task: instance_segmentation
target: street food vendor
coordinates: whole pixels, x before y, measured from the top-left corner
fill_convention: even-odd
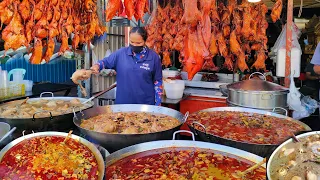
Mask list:
[[[306,80],[307,78],[306,85],[307,86],[313,89],[314,89],[315,93],[313,93],[315,97],[312,98],[319,99],[319,92],[320,86],[319,82],[320,78],[320,43],[319,43],[316,48],[313,56],[311,61],[307,66],[305,70],[306,74]]]
[[[140,104],[159,105],[161,104],[162,86],[162,68],[161,61],[157,53],[146,46],[147,33],[144,27],[133,27],[129,34],[129,47],[124,47],[116,51],[109,56],[99,61],[90,68],[93,74],[98,74],[103,69],[114,69],[117,74],[116,78],[117,84],[116,99],[115,104]],[[82,80],[89,78],[84,76],[78,80]]]

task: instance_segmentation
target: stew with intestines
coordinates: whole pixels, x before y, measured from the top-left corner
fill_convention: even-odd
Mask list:
[[[296,142],[293,140],[285,145],[280,149],[275,154],[270,163],[270,167],[269,171],[272,179],[279,180],[320,180],[320,135],[316,134],[305,137],[299,138],[299,142]]]
[[[35,118],[39,118],[50,117],[50,112],[52,116],[57,116],[65,114],[72,113],[74,107],[76,111],[77,111],[85,109],[91,106],[91,104],[90,103],[84,104],[82,104],[80,100],[76,98],[73,98],[69,100],[59,99],[54,99],[26,100],[26,102],[20,101],[15,101],[1,105],[0,108],[0,118],[22,118],[20,119],[27,118],[33,118],[33,114]]]
[[[78,180],[97,179],[99,174],[98,167],[98,163],[94,154],[90,150],[89,148],[77,141],[71,138],[67,139],[64,143],[65,137],[59,136],[46,136],[42,137],[36,137],[22,141],[7,151],[0,162],[0,179],[9,180],[34,180],[38,179],[45,180]]]
[[[296,133],[305,130],[303,126],[293,121],[290,121],[286,119],[262,114],[242,112],[226,111],[219,111],[209,112],[202,111],[195,113],[191,114],[188,119],[188,123],[191,127],[194,121],[200,122],[206,129],[206,133],[210,134],[227,139],[248,143],[261,144],[279,144],[287,139],[292,136],[292,133]],[[195,128],[200,131],[204,131],[202,127],[198,125],[194,124]]]
[[[104,133],[123,134],[142,134],[158,132],[163,131],[177,127],[181,124],[178,119],[167,115],[151,113],[141,112],[124,112],[114,113],[110,112],[108,113],[101,114],[82,121],[80,125],[83,128],[90,130]]]
[[[208,149],[188,148],[163,148],[165,149],[151,150],[126,157],[106,167],[106,180],[143,180],[189,180],[234,180],[239,179],[236,172],[241,172],[254,165],[254,163],[234,155]],[[266,169],[262,166],[245,175],[244,179],[253,180],[262,180],[266,179]]]

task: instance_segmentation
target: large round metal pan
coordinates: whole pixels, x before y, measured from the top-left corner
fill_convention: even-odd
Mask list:
[[[201,125],[203,130],[198,130],[188,123],[189,128],[196,134],[197,138],[198,138],[203,141],[221,144],[244,150],[258,155],[263,157],[267,157],[271,155],[271,153],[275,150],[278,145],[279,144],[262,144],[248,143],[237,141],[230,139],[224,138],[211,134],[206,133],[205,128],[203,125]],[[311,131],[311,128],[305,124],[299,121],[298,121],[286,116],[270,112],[254,109],[235,107],[221,107],[217,108],[213,108],[202,110],[200,111],[205,112],[214,112],[218,111],[222,113],[225,111],[244,112],[261,114],[276,117],[281,118],[284,120],[295,122],[303,127],[305,131]]]
[[[68,136],[68,133],[57,132],[49,131],[50,132],[45,132],[35,133],[23,136],[13,141],[4,147],[0,152],[0,162],[7,151],[8,151],[13,147],[19,143],[25,140],[30,139],[37,137],[52,136],[61,136],[65,137]],[[98,163],[98,168],[99,172],[98,179],[101,180],[103,179],[105,168],[104,160],[100,152],[96,147],[96,146],[85,139],[75,135],[71,134],[70,137],[71,138],[75,140],[89,148],[90,150],[94,155],[95,156]],[[110,153],[106,152],[105,152],[104,156],[105,154],[106,156]]]
[[[49,117],[37,118],[35,113],[32,118],[4,118],[0,117],[0,122],[5,122],[9,124],[13,127],[17,127],[18,132],[19,131],[26,130],[32,130],[40,132],[45,131],[67,131],[71,129],[74,125],[72,121],[73,117],[73,112],[56,116],[52,116],[51,112],[47,111]],[[48,97],[32,98],[27,101],[29,102],[43,100],[59,100],[70,101],[73,99],[77,99],[81,102],[83,102],[87,100],[88,99],[73,97],[55,97],[51,96],[53,97]],[[24,101],[25,100],[16,100],[18,101],[13,101],[3,104],[0,105],[4,106],[12,104],[18,104]],[[84,109],[87,109],[93,106],[93,102],[88,102],[85,107]],[[74,111],[78,112],[81,110],[77,107]]]
[[[190,150],[204,149],[212,150],[240,157],[254,163],[258,163],[262,161],[264,159],[263,158],[254,154],[241,150],[226,146],[217,144],[202,142],[197,141],[177,140],[162,140],[164,141],[160,141],[148,142],[139,144],[128,147],[115,152],[106,158],[106,165],[107,167],[113,164],[119,160],[132,155],[142,152],[152,150],[160,150],[156,152],[160,152],[162,150],[167,150],[164,148],[173,148],[177,149],[182,148],[187,148]],[[181,130],[183,131],[177,131],[180,132],[189,132],[187,131]],[[175,136],[176,132],[172,135]],[[263,166],[265,169],[265,163]]]
[[[267,176],[269,180],[274,180],[271,177],[271,173],[273,170],[273,164],[278,160],[277,156],[278,158],[279,153],[283,147],[284,147],[288,144],[293,142],[294,140],[291,138],[284,142],[274,150],[269,159],[267,165]],[[312,131],[314,132],[309,132],[301,134],[297,136],[296,135],[297,139],[307,137],[313,135],[320,134],[320,131]]]
[[[166,140],[171,139],[173,132],[179,130],[181,125],[185,122],[186,119],[184,115],[179,112],[175,110],[163,107],[157,106],[148,105],[130,104],[124,104],[122,105],[118,105],[104,106],[96,107],[89,109],[77,114],[76,118],[74,118],[74,123],[80,130],[84,134],[88,136],[94,140],[98,144],[106,148],[109,152],[113,152],[120,149],[139,143],[152,141],[159,140]],[[110,112],[110,109],[113,113],[122,112],[145,112],[159,114],[167,115],[175,118],[181,121],[179,125],[171,129],[164,131],[154,133],[144,134],[114,134],[104,133],[93,131],[80,127],[81,122],[86,119],[102,114]]]

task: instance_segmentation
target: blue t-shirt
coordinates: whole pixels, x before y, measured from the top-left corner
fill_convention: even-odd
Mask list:
[[[162,70],[161,61],[158,55],[151,49],[147,49],[145,56],[140,59],[135,58],[130,47],[125,47],[118,50],[102,60],[98,61],[99,67],[100,65],[100,70],[104,68],[109,69],[114,69],[117,73],[116,79],[117,83],[116,100],[115,104],[146,104],[155,105],[155,82],[162,82]]]

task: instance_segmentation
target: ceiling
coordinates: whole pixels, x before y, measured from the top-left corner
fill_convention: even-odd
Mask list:
[[[303,2],[303,8],[320,8],[320,0],[317,3],[317,0],[302,0]],[[261,0],[270,8],[272,7],[276,0]],[[294,6],[295,7],[300,7],[301,1],[299,0],[293,0]],[[284,0],[284,2],[287,2],[287,0]]]

